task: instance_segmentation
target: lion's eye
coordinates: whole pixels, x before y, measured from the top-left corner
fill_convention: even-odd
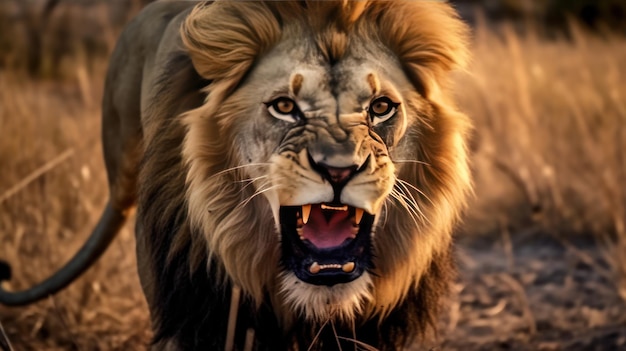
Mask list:
[[[374,125],[381,122],[385,121],[392,117],[396,113],[399,103],[394,102],[389,98],[385,96],[377,98],[371,102],[368,108],[368,111]]]
[[[290,122],[297,122],[300,117],[300,111],[297,106],[295,102],[291,99],[286,97],[280,97],[269,102],[265,103],[267,107],[269,113],[275,118]]]

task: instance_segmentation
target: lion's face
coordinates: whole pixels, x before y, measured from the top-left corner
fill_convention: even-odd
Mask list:
[[[328,302],[351,311],[371,295],[368,271],[373,268],[373,250],[375,246],[375,228],[384,214],[384,206],[397,183],[395,159],[400,161],[415,143],[404,135],[410,122],[412,131],[418,130],[417,119],[407,117],[407,101],[416,94],[398,63],[384,47],[368,44],[368,50],[355,50],[332,65],[314,48],[298,46],[296,42],[287,41],[280,44],[260,61],[232,99],[245,96],[250,109],[240,116],[237,135],[240,159],[264,167],[251,167],[247,172],[258,193],[262,193],[271,207],[280,241],[282,284],[288,299],[311,314],[326,315]],[[354,47],[365,47],[365,42],[353,42]]]
[[[209,253],[222,261],[229,277],[259,301],[269,290],[272,302],[297,315],[320,321],[334,316],[348,321],[358,314],[389,313],[419,282],[435,256],[448,249],[451,230],[470,185],[464,142],[467,119],[447,106],[439,95],[439,80],[463,55],[463,43],[430,29],[448,26],[443,32],[463,34],[464,27],[451,17],[451,9],[442,3],[410,2],[375,2],[364,10],[356,8],[342,21],[356,21],[350,29],[336,30],[319,19],[345,6],[360,6],[360,2],[321,2],[307,9],[297,5],[280,10],[281,2],[272,3],[273,9],[248,1],[245,10],[224,5],[224,12],[188,20],[186,45],[191,50],[195,68],[206,78],[216,80],[209,85],[206,105],[188,114],[185,158],[190,166],[187,195],[191,220],[205,234]],[[220,16],[234,16],[216,40],[191,32],[195,27],[214,26]],[[243,35],[237,18],[265,18]],[[328,7],[329,13],[306,15],[317,7]],[[423,27],[407,28],[402,23],[421,23]],[[235,74],[231,67],[239,66],[247,68]],[[303,10],[301,18],[292,13]],[[275,12],[283,13],[278,21]]]

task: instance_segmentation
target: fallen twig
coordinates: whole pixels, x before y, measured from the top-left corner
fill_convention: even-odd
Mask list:
[[[2,325],[2,323],[0,323],[0,349],[3,351],[14,351],[10,342],[6,334]]]
[[[35,180],[51,170],[67,159],[74,154],[74,149],[69,149],[37,169],[29,175],[9,189],[0,196],[0,204],[20,191],[25,187]]]

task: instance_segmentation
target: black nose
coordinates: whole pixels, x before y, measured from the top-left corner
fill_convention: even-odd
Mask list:
[[[309,161],[313,169],[321,175],[327,180],[334,186],[342,186],[346,184],[354,175],[363,169],[365,164],[360,166],[355,164],[347,166],[342,167],[338,167],[328,164],[324,162],[315,162],[313,158],[309,154]]]
[[[346,182],[351,178],[358,168],[356,165],[348,167],[334,167],[323,164],[318,166],[324,170],[320,173],[327,179],[332,183],[337,184],[342,184]]]

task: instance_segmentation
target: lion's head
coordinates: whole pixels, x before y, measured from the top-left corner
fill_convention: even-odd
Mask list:
[[[189,169],[187,177],[187,203],[191,223],[204,237],[198,238],[211,257],[222,264],[224,275],[259,303],[267,292],[286,320],[302,315],[311,320],[350,319],[358,315],[386,315],[422,282],[432,261],[449,249],[450,233],[471,186],[465,147],[468,120],[446,99],[446,73],[466,62],[466,29],[449,5],[441,2],[407,1],[221,2],[196,8],[186,20],[181,33],[197,73],[209,81],[205,105],[187,113],[184,119],[187,130],[183,153]]]

